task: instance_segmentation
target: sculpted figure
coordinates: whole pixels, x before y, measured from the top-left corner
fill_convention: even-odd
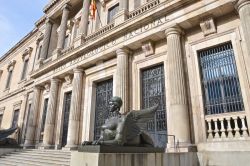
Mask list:
[[[157,109],[158,105],[150,108],[138,111],[131,111],[127,113],[122,114],[119,112],[122,105],[122,101],[120,97],[113,97],[110,102],[110,112],[112,116],[108,118],[105,122],[105,124],[101,126],[101,134],[100,138],[96,141],[95,141],[91,144],[98,145],[107,145],[130,146],[154,146],[153,140],[151,138],[146,132],[141,130],[141,125],[146,123],[149,119],[153,117]]]
[[[3,145],[13,145],[17,144],[16,140],[15,140],[11,138],[6,138],[9,136],[15,132],[17,132],[15,131],[19,128],[15,127],[13,127],[8,129],[2,130],[0,130],[0,146]]]

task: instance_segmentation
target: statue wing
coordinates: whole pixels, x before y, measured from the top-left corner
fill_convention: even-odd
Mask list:
[[[17,127],[13,127],[8,129],[2,130],[0,130],[0,140],[6,138],[10,135],[16,131]]]
[[[126,139],[129,140],[133,139],[134,138],[140,134],[142,130],[146,130],[146,124],[149,120],[153,118],[156,111],[157,111],[158,105],[145,109],[141,110],[134,110],[130,112],[126,115],[125,124],[124,124],[126,132]]]

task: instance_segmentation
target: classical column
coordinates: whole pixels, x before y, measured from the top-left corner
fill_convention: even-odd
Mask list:
[[[89,11],[90,4],[90,0],[84,0],[83,3],[83,7],[82,11],[80,24],[79,31],[79,35],[81,36],[85,36],[87,35],[88,27]]]
[[[51,81],[51,83],[49,95],[48,107],[46,116],[45,125],[44,131],[43,144],[44,147],[48,147],[52,145],[53,135],[54,134],[55,118],[56,108],[57,106],[58,92],[60,80],[55,78],[52,78]]]
[[[47,58],[48,50],[49,50],[50,40],[52,28],[52,24],[53,25],[51,20],[48,18],[47,17],[46,23],[46,27],[44,36],[42,48],[41,53],[40,60],[41,62]]]
[[[80,119],[81,101],[82,94],[83,78],[83,69],[82,69],[77,68],[73,70],[74,72],[74,76],[72,84],[73,87],[72,92],[71,105],[70,109],[69,122],[67,139],[67,143],[66,147],[69,148],[74,148],[78,146],[78,139],[79,127]]]
[[[69,15],[69,11],[71,6],[69,4],[65,4],[63,8],[62,9],[62,15],[59,34],[58,36],[57,49],[59,52],[62,48],[63,49],[65,39],[67,27],[67,23]]]
[[[246,41],[248,52],[249,56],[250,54],[250,0],[236,0],[236,7],[238,11],[240,18],[243,31],[244,35],[244,37]]]
[[[167,95],[167,99],[171,106],[168,108],[169,116],[167,124],[168,128],[168,134],[175,135],[176,139],[179,143],[190,143],[190,129],[189,120],[188,107],[186,90],[185,83],[184,69],[183,64],[183,60],[181,40],[181,34],[182,32],[180,28],[176,27],[173,27],[166,30],[165,32],[167,40],[167,52],[168,50],[167,59],[167,84],[168,90]],[[170,146],[173,142],[170,139]]]
[[[27,121],[27,130],[25,134],[25,138],[24,147],[27,147],[34,146],[35,142],[35,136],[36,126],[37,118],[39,110],[39,105],[41,93],[42,87],[38,86],[35,86],[34,89],[33,96],[33,100],[31,106],[30,112],[26,112],[29,114]]]
[[[128,79],[129,72],[128,74],[129,68],[128,63],[129,59],[128,50],[122,48],[117,50],[116,49],[117,59],[117,63],[116,80],[116,96],[118,96],[122,98],[123,104],[120,111],[123,113],[125,113],[127,110],[128,112],[128,98],[129,88],[128,90],[129,78]]]

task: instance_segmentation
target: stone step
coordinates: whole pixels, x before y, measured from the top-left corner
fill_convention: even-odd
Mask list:
[[[7,154],[7,156],[14,155],[29,156],[36,156],[49,157],[53,156],[53,158],[61,158],[70,159],[71,155],[72,154],[66,154],[68,155],[62,154],[57,154],[43,153],[32,153],[20,152],[18,153],[15,152]]]
[[[10,154],[20,154],[20,153],[29,155],[30,154],[39,154],[43,155],[44,154],[48,154],[52,156],[52,155],[55,156],[64,156],[62,157],[66,156],[70,156],[71,154],[72,153],[67,153],[53,152],[40,152],[36,151],[38,152],[32,151],[25,151],[21,152],[13,152]]]
[[[66,162],[59,163],[61,162],[55,162],[45,161],[39,160],[41,161],[29,160],[28,160],[16,158],[12,159],[14,158],[8,159],[10,158],[1,158],[0,161],[2,162],[6,162],[10,163],[10,162],[17,166],[21,166],[21,165],[25,166],[29,165],[36,166],[69,166],[70,164],[69,162],[65,163]]]
[[[0,157],[0,166],[14,166],[16,165],[12,163],[14,162],[3,161],[2,162]]]
[[[45,161],[58,162],[62,162],[62,163],[66,162],[70,162],[70,158],[66,159],[61,157],[62,158],[56,158],[53,156],[54,157],[49,156],[51,157],[36,156],[19,155],[18,155],[12,155],[4,158],[13,159],[22,159],[26,160],[39,161]]]

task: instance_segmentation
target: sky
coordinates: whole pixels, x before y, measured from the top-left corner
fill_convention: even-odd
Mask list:
[[[9,50],[19,41],[25,36],[32,30],[33,30],[35,26],[35,22],[41,17],[44,15],[43,10],[44,6],[48,3],[49,0],[0,0],[3,1],[0,6],[0,57],[2,56]]]

